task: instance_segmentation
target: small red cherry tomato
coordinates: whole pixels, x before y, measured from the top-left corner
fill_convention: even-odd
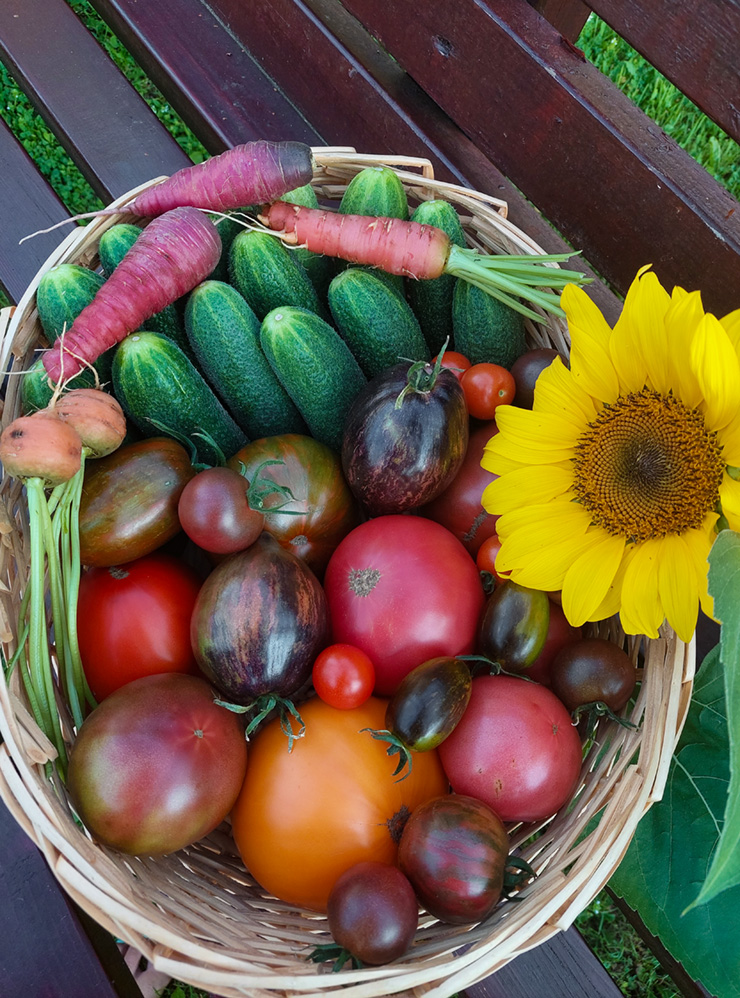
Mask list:
[[[373,663],[366,653],[351,644],[337,643],[324,649],[317,657],[313,665],[312,680],[317,694],[323,701],[337,709],[352,709],[361,705],[371,696],[375,683],[375,671]]]
[[[471,367],[471,361],[461,353],[453,351],[446,351],[443,355],[441,362],[441,367],[451,370],[460,381],[463,373]],[[432,363],[436,363],[438,357],[435,357]]]
[[[493,419],[498,406],[512,404],[516,391],[516,385],[513,375],[504,367],[490,363],[479,363],[472,366],[463,372],[460,381],[470,415],[477,419],[484,420]]]
[[[495,560],[501,548],[501,541],[497,534],[492,534],[483,541],[476,555],[476,563],[479,571],[489,573],[496,581],[503,582],[507,580],[507,576],[499,573],[495,566]]]

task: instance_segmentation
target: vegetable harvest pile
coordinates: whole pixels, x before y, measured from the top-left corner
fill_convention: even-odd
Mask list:
[[[620,716],[634,692],[638,671],[625,651],[568,623],[555,593],[526,588],[496,571],[496,518],[482,508],[482,491],[497,477],[480,465],[501,405],[531,407],[534,381],[558,353],[526,346],[525,322],[559,310],[559,290],[583,276],[554,266],[562,257],[491,256],[468,249],[457,212],[443,199],[411,206],[396,172],[374,166],[357,172],[337,209],[318,206],[310,148],[259,141],[176,175],[136,199],[131,214],[154,217],[144,227],[115,223],[99,241],[99,271],[64,263],[43,274],[36,302],[49,347],[22,379],[23,413],[0,438],[0,461],[26,485],[31,538],[30,571],[18,625],[20,647],[7,670],[19,670],[36,722],[57,749],[56,770],[91,838],[130,855],[162,856],[196,842],[227,820],[248,872],[269,895],[327,916],[333,942],[306,957],[374,966],[399,958],[412,946],[420,908],[443,922],[472,925],[535,876],[510,847],[509,831],[516,823],[544,822],[570,801],[580,782],[583,752],[599,715]]]

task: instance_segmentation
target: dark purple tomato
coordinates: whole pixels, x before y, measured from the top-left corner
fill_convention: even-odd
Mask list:
[[[421,664],[406,675],[388,704],[385,717],[386,728],[396,736],[412,751],[427,751],[438,746],[451,732],[462,716],[470,697],[472,679],[467,664],[458,658],[450,657],[437,657]]]
[[[71,751],[67,785],[75,809],[94,838],[125,853],[137,855],[162,855],[181,849],[208,834],[228,815],[240,792],[247,766],[247,747],[242,720],[232,712],[214,703],[213,690],[205,680],[175,672],[136,679],[111,694],[84,720]]]
[[[479,652],[497,663],[507,672],[524,672],[534,663],[544,646],[548,631],[550,602],[546,593],[519,585],[511,580],[507,580],[494,589],[487,601],[481,621],[478,644]]]
[[[413,889],[406,876],[395,866],[373,861],[364,861],[351,867],[339,877],[329,895],[327,909],[328,924],[335,942],[364,964],[379,965],[400,958],[411,946],[418,924],[418,905]]]
[[[560,604],[550,598],[549,613],[549,621],[546,639],[541,651],[533,663],[526,670],[527,677],[550,687],[550,668],[555,657],[560,650],[567,645],[580,639],[582,635],[582,628],[571,625],[565,616]]]
[[[469,418],[460,382],[450,370],[442,369],[435,373],[432,363],[419,367],[405,362],[394,366],[368,382],[357,395],[347,415],[342,446],[342,466],[351,490],[371,516],[400,513],[412,509],[432,500],[450,484],[462,465],[468,444]]]
[[[613,712],[618,712],[625,706],[634,692],[637,676],[635,665],[625,651],[612,642],[599,638],[590,638],[568,644],[557,653],[550,667],[550,687],[570,712],[587,704],[602,703]]]
[[[240,473],[230,468],[217,466],[201,471],[185,485],[178,504],[178,514],[182,528],[191,540],[203,550],[217,554],[227,554],[246,549],[257,539],[264,528],[265,516],[261,511],[250,506],[247,491],[249,484]]]
[[[326,642],[328,624],[325,593],[306,563],[281,546],[272,536],[265,532],[246,550],[230,556],[213,570],[202,586],[191,617],[191,639],[194,653],[201,670],[228,699],[237,704],[247,705],[266,693],[290,698],[310,679],[313,661]]]
[[[444,922],[459,924],[477,922],[487,917],[496,905],[502,893],[509,845],[506,829],[497,814],[483,801],[466,795],[450,794],[429,801],[416,808],[408,819],[401,837],[398,858],[400,868],[409,879],[420,902],[429,913]]]
[[[520,407],[531,409],[533,405],[535,384],[540,373],[551,364],[556,357],[560,356],[565,362],[565,358],[556,350],[552,348],[536,348],[522,354],[514,363],[510,369],[516,383],[516,392],[513,404]]]

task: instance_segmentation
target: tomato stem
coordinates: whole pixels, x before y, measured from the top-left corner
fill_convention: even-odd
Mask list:
[[[336,943],[329,943],[316,946],[313,951],[309,954],[308,959],[316,963],[322,963],[333,959],[332,973],[336,973],[341,971],[346,963],[350,961],[351,966],[356,969],[360,969],[364,966],[361,961],[353,955],[350,951]]]
[[[255,716],[251,718],[245,730],[246,739],[273,710],[277,711],[281,728],[288,740],[288,752],[292,751],[294,742],[305,735],[305,724],[293,701],[275,694],[268,693],[258,697],[251,703],[247,705],[237,704],[217,699],[213,702],[235,713],[245,714],[256,711]],[[293,730],[291,716],[299,721],[299,729],[297,733]]]
[[[392,758],[396,753],[399,757],[396,768],[392,775],[396,776],[401,773],[407,765],[409,770],[395,782],[401,782],[409,776],[412,768],[412,757],[411,752],[407,745],[397,735],[390,731],[385,729],[380,729],[362,728],[361,732],[367,731],[377,740],[390,742],[385,754]]]

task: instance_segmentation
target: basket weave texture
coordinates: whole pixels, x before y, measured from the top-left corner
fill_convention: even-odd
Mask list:
[[[568,926],[603,887],[619,863],[643,814],[663,793],[670,760],[688,710],[695,663],[693,642],[686,646],[666,626],[657,640],[629,638],[629,649],[640,670],[640,691],[629,717],[638,727],[628,728],[602,718],[583,765],[581,782],[572,802],[547,822],[510,828],[511,847],[531,863],[538,875],[514,903],[502,902],[485,922],[472,926],[446,926],[422,912],[415,943],[405,957],[389,965],[333,973],[306,960],[316,944],[329,940],[325,917],[274,900],[250,879],[231,837],[227,822],[199,843],[165,858],[127,857],[95,843],[74,819],[62,783],[46,777],[44,765],[55,751],[35,724],[16,673],[0,683],[0,796],[45,857],[65,892],[101,925],[142,952],[158,971],[229,998],[341,994],[345,998],[374,998],[394,994],[445,998],[481,979]],[[350,179],[366,165],[392,166],[401,177],[411,203],[432,198],[448,199],[458,209],[470,245],[484,252],[539,253],[544,251],[506,218],[506,204],[491,197],[435,180],[429,161],[361,155],[344,148],[314,149],[318,165],[313,182],[322,203],[338,202]],[[97,244],[104,231],[120,221],[146,223],[126,212],[126,204],[155,180],[114,202],[121,214],[99,218],[69,234],[42,268],[16,309],[0,313],[0,365],[8,375],[2,427],[20,414],[19,373],[29,369],[35,349],[44,344],[35,306],[35,291],[42,273],[62,262],[98,267]],[[4,475],[0,487],[0,631],[6,661],[10,660],[17,645],[17,615],[29,572],[28,514],[21,483]],[[565,322],[543,314],[541,325],[526,321],[529,345],[569,349]],[[616,619],[599,624],[592,632],[621,644],[625,638]]]

